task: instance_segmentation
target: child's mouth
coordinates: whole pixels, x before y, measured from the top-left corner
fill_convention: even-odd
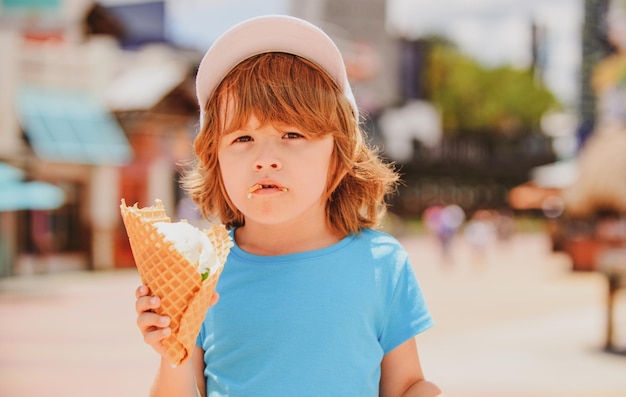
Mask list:
[[[264,189],[277,189],[284,192],[288,191],[288,188],[284,187],[280,187],[276,185],[268,184],[259,184],[257,183],[249,188],[247,191],[247,198],[252,198],[254,192]]]

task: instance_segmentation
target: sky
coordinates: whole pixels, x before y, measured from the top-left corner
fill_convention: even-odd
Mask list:
[[[177,39],[197,47],[206,49],[221,33],[240,21],[263,14],[285,14],[289,12],[289,0],[166,0],[168,7],[168,12],[171,16],[173,21],[171,34]],[[211,16],[208,21],[207,16]]]
[[[579,90],[578,77],[581,61],[580,36],[583,20],[583,0],[388,0],[387,24],[390,32],[399,37],[417,38],[429,34],[442,34],[456,43],[461,50],[489,67],[508,65],[527,67],[530,62],[531,35],[530,26],[532,21],[545,29],[545,61],[544,82],[564,104],[575,106]],[[168,12],[171,16],[170,34],[177,42],[205,50],[219,34],[237,22],[256,15],[272,13],[289,13],[289,0],[168,0]],[[104,3],[120,1],[124,0],[109,0]]]

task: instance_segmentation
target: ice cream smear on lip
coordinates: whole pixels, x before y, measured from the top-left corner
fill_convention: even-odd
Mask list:
[[[183,221],[173,223],[167,222],[157,222],[153,224],[164,237],[173,244],[177,251],[191,263],[195,266],[198,272],[204,280],[219,267],[215,250],[208,236],[200,230],[183,220]]]
[[[252,198],[254,192],[266,188],[275,188],[283,192],[287,192],[289,188],[283,187],[281,185],[281,187],[273,185],[265,185],[259,184],[257,183],[249,188],[247,191],[247,197],[248,199]]]

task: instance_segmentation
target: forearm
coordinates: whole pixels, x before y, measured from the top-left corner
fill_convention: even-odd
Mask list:
[[[201,395],[198,390],[193,367],[192,360],[188,360],[184,363],[176,367],[172,367],[165,359],[162,359],[157,373],[153,382],[150,394],[151,397],[169,397],[173,396],[190,397],[200,397]]]
[[[444,397],[444,395],[440,388],[434,384],[426,380],[422,380],[415,383],[404,392],[400,397]]]

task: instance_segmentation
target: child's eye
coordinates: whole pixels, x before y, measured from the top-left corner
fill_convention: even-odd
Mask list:
[[[247,135],[243,135],[245,136],[240,136],[234,139],[233,143],[240,142],[248,142],[252,141],[252,137]]]
[[[301,134],[297,132],[286,132],[283,137],[287,139],[293,139],[304,138],[304,135]]]

